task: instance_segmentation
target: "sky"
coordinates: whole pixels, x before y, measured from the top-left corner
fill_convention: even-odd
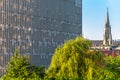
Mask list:
[[[111,27],[112,37],[115,41],[115,39],[120,39],[120,0],[81,0],[83,1],[82,4],[83,13],[82,16],[83,20],[82,22],[83,32],[83,36],[88,39],[93,40],[102,40],[103,38],[104,30],[105,22],[107,13],[107,9],[108,7],[109,15],[110,23]]]

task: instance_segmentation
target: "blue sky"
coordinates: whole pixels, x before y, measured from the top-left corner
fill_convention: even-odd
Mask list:
[[[83,11],[83,18],[82,16],[83,20],[83,36],[88,39],[95,40],[101,40],[103,39],[103,35],[105,22],[107,7],[108,7],[109,12],[109,16],[111,28],[112,34],[113,39],[120,39],[120,0],[82,0],[83,2],[83,9],[82,7]]]

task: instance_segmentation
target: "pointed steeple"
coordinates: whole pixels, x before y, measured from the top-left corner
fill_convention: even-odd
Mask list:
[[[109,16],[108,7],[107,9],[107,13],[106,20],[106,24],[109,24]]]
[[[107,45],[108,46],[112,44],[112,39],[111,28],[109,20],[109,16],[108,9],[107,7],[107,13],[105,26],[104,31],[103,41],[103,45]]]

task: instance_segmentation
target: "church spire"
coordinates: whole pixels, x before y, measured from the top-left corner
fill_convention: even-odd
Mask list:
[[[107,9],[107,13],[105,26],[104,31],[103,44],[104,45],[108,46],[112,44],[112,40],[111,27],[109,22],[109,18],[108,7]]]
[[[108,7],[107,9],[107,13],[106,20],[106,24],[109,24],[109,16]]]

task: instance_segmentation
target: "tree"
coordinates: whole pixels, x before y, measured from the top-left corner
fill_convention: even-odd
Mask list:
[[[112,56],[105,57],[105,69],[106,73],[104,73],[104,78],[108,80],[120,80],[120,75],[119,77],[120,73],[120,55],[114,57]]]
[[[46,72],[50,78],[54,78],[67,79],[65,80],[70,79],[74,79],[72,80],[76,79],[87,80],[92,80],[93,76],[93,72],[94,74],[96,73],[92,71],[95,71],[94,68],[98,69],[100,68],[98,68],[102,63],[103,59],[102,54],[98,51],[90,51],[91,42],[90,41],[85,39],[82,37],[77,37],[76,39],[72,39],[65,42],[62,46],[58,46],[56,49],[55,53],[52,58],[52,60],[50,66]],[[98,67],[96,67],[97,65]]]
[[[32,79],[37,80],[39,80],[43,78],[44,78],[45,73],[44,72],[44,68],[43,67],[39,67],[31,65],[29,62],[29,57],[24,56],[26,55],[21,55],[17,52],[19,51],[15,51],[14,55],[11,57],[10,62],[8,62],[8,64],[5,70],[5,73],[2,78],[4,80],[34,80]]]

